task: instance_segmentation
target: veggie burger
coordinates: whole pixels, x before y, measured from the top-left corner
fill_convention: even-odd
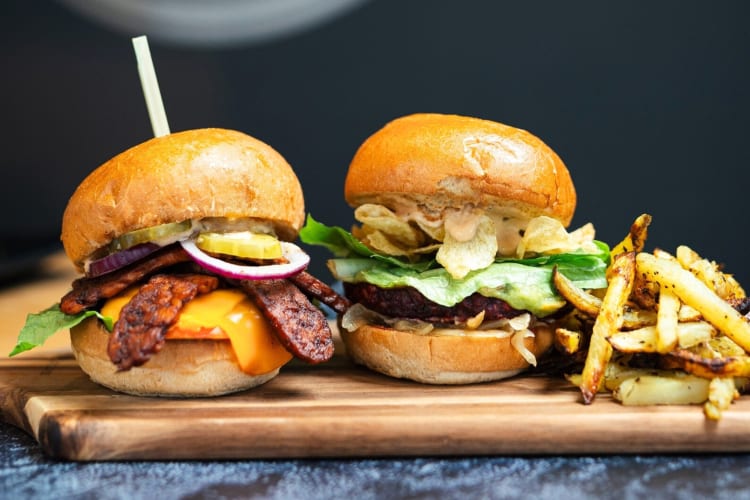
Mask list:
[[[94,382],[128,394],[168,396],[212,396],[246,389],[269,381],[293,356],[314,364],[328,360],[333,354],[331,331],[323,313],[309,301],[313,296],[343,313],[347,301],[305,271],[310,257],[292,242],[304,220],[303,192],[294,171],[280,154],[266,144],[240,132],[221,129],[199,129],[154,138],[116,156],[91,173],[77,188],[64,211],[61,238],[66,254],[83,275],[57,305],[28,317],[12,355],[31,349],[60,329],[70,328],[71,347],[81,367]]]
[[[594,240],[594,227],[589,223],[574,231],[567,231],[576,207],[576,194],[568,169],[554,151],[530,132],[487,120],[444,114],[416,114],[396,119],[369,137],[359,148],[351,162],[345,181],[344,194],[359,224],[350,231],[316,222],[310,215],[300,234],[302,242],[328,247],[336,256],[328,262],[332,275],[343,284],[348,299],[354,303],[340,318],[341,336],[352,360],[384,374],[432,384],[459,384],[494,380],[511,376],[537,363],[537,358],[550,348],[556,320],[564,313],[566,303],[556,291],[551,278],[554,267],[583,289],[606,288],[605,271],[610,258],[607,245]]]

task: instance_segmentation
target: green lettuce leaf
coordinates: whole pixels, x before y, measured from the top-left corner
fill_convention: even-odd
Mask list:
[[[329,264],[332,272],[336,278],[346,282],[367,282],[383,288],[410,286],[435,303],[450,307],[476,292],[486,296],[503,300],[516,309],[529,311],[541,318],[560,309],[565,303],[552,284],[552,270],[556,265],[559,271],[581,288],[593,289],[606,287],[607,283],[605,277],[606,263],[600,259],[578,257],[572,261],[535,267],[513,262],[497,262],[481,270],[471,272],[463,279],[455,279],[442,267],[421,272],[390,266],[367,259],[333,259]]]
[[[18,339],[16,345],[9,355],[11,357],[23,352],[30,350],[41,345],[56,332],[74,327],[88,317],[95,316],[102,320],[109,331],[111,331],[113,326],[113,319],[102,315],[96,311],[85,311],[75,315],[67,315],[60,310],[59,304],[55,304],[47,309],[37,313],[27,315],[26,322],[19,333]]]

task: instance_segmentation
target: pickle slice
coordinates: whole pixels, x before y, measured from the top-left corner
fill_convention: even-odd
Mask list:
[[[272,235],[255,233],[245,231],[243,232],[221,233],[200,233],[196,239],[196,246],[206,252],[233,256],[241,258],[256,259],[276,259],[282,257],[282,247],[280,241]]]
[[[172,241],[161,241],[169,238],[178,236],[191,230],[193,223],[189,220],[180,222],[168,223],[151,227],[140,229],[126,233],[113,240],[111,244],[111,251],[123,250],[143,243],[152,242],[159,244],[168,243]]]

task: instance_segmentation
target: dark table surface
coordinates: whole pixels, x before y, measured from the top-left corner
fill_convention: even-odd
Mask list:
[[[99,499],[132,498],[359,498],[640,498],[750,498],[750,455],[634,456],[567,456],[515,457],[511,456],[342,460],[163,461],[115,462],[61,462],[47,458],[33,439],[12,425],[0,424],[0,496],[4,498],[95,498]]]

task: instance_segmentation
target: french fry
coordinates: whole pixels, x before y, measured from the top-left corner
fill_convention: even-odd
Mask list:
[[[733,400],[739,397],[733,377],[727,377],[725,378],[715,378],[710,381],[707,400],[704,404],[704,413],[706,417],[712,420],[719,420],[723,411],[728,410]]]
[[[606,339],[613,333],[621,329],[623,322],[623,309],[632,289],[635,271],[635,252],[628,252],[617,255],[607,272],[609,284],[603,300],[601,308],[594,324],[589,347],[583,370],[580,388],[584,403],[589,404],[593,402],[595,396],[601,385],[605,370],[612,354],[612,347]]]
[[[581,332],[575,331],[565,328],[557,328],[555,331],[555,344],[567,354],[572,355],[579,351],[581,343]]]
[[[627,363],[621,360],[616,361],[613,359],[607,365],[607,367],[604,371],[604,381],[599,390],[606,390],[612,392],[625,380],[646,375],[654,375],[657,371],[640,368],[630,368]],[[564,376],[568,381],[577,387],[581,387],[582,375],[579,373],[574,373]]]
[[[597,317],[601,308],[602,300],[578,287],[562,274],[553,269],[553,281],[559,293],[564,298],[578,310],[593,319]],[[630,329],[656,324],[656,312],[638,309],[636,309],[626,306],[623,312],[623,327]]]
[[[692,307],[682,303],[678,315],[678,320],[681,322],[692,322],[699,321],[702,317],[699,311],[698,311]]]
[[[648,214],[642,214],[634,221],[630,228],[629,234],[617,245],[610,251],[613,258],[622,253],[632,252],[630,251],[639,252],[643,250],[647,236],[648,227],[652,221],[652,217]]]
[[[628,406],[645,405],[680,405],[704,403],[708,398],[710,381],[703,378],[678,372],[668,371],[644,371],[643,374],[625,379],[613,391],[613,398]]]
[[[638,353],[636,352],[651,353],[656,352],[657,334],[655,326],[647,326],[634,330],[615,332],[607,337],[608,342],[619,352],[628,353]]]
[[[649,353],[659,352],[658,347],[658,326],[647,326],[633,330],[616,332],[607,338],[610,343],[617,351],[625,353],[634,353],[638,352]],[[679,323],[676,328],[676,340],[675,347],[686,348],[692,347],[703,342],[709,342],[716,333],[712,325],[705,322],[693,322],[689,323]]]
[[[708,343],[708,345],[714,355],[719,357],[740,356],[746,355],[747,353],[731,339],[724,335],[713,337]]]
[[[740,299],[745,297],[745,291],[735,279],[733,276],[722,272],[716,263],[702,258],[697,252],[684,245],[677,247],[677,258],[681,265],[692,273],[705,284],[719,295],[723,299]]]
[[[690,322],[679,323],[677,328],[678,338],[678,346],[685,349],[693,347],[703,343],[707,343],[711,342],[718,332],[711,324],[704,321],[694,321]]]
[[[553,270],[553,282],[560,294],[578,310],[593,318],[597,316],[601,307],[601,299],[590,294],[578,287],[570,280],[557,270],[557,266]]]
[[[639,274],[636,274],[632,292],[630,300],[639,306],[642,310],[656,310],[658,306],[659,285],[656,283]]]
[[[678,348],[668,354],[667,357],[678,366],[689,373],[706,378],[729,377],[750,377],[750,356],[746,355],[719,357],[707,357],[691,352],[690,350]]]
[[[676,257],[670,253],[664,250],[659,248],[655,248],[652,253],[655,257],[675,261],[677,261]]]
[[[677,296],[669,289],[661,289],[658,304],[656,330],[657,334],[656,345],[656,351],[660,353],[666,353],[671,351],[677,346],[678,340],[678,315],[680,307],[680,302]]]
[[[625,380],[642,376],[659,374],[657,370],[649,370],[641,368],[633,368],[627,365],[627,361],[622,359],[614,362],[614,358],[608,365],[605,374],[603,388],[611,392],[617,389],[621,383]]]
[[[553,281],[560,295],[574,308],[567,317],[576,319],[576,323],[564,322],[557,326],[556,343],[559,349],[585,358],[582,372],[565,376],[580,389],[585,404],[591,404],[599,390],[612,390],[613,398],[626,405],[702,404],[706,418],[718,420],[742,391],[750,389],[750,316],[743,316],[750,308],[750,299],[732,275],[724,273],[716,262],[705,259],[687,246],[679,246],[675,255],[657,248],[651,254],[643,251],[651,217],[644,213],[632,224],[628,236],[611,250],[612,261],[607,271],[608,287],[600,290],[582,290],[554,269]],[[644,360],[650,365],[658,368],[643,368]]]
[[[659,310],[659,305],[658,303],[661,290],[658,283],[648,279],[648,277],[636,272],[635,282],[631,299],[643,309],[648,310]],[[666,251],[656,248],[653,252],[654,257],[670,260],[676,262],[676,258]]]
[[[662,289],[669,289],[675,293],[680,300],[699,311],[704,318],[742,347],[746,351],[750,351],[750,325],[744,317],[730,305],[722,299],[691,273],[684,269],[680,265],[665,259],[659,259],[650,254],[641,253],[636,256],[637,271],[651,280],[658,282]]]
[[[623,328],[633,329],[655,324],[657,319],[657,312],[639,309],[636,309],[626,306],[623,315]]]

